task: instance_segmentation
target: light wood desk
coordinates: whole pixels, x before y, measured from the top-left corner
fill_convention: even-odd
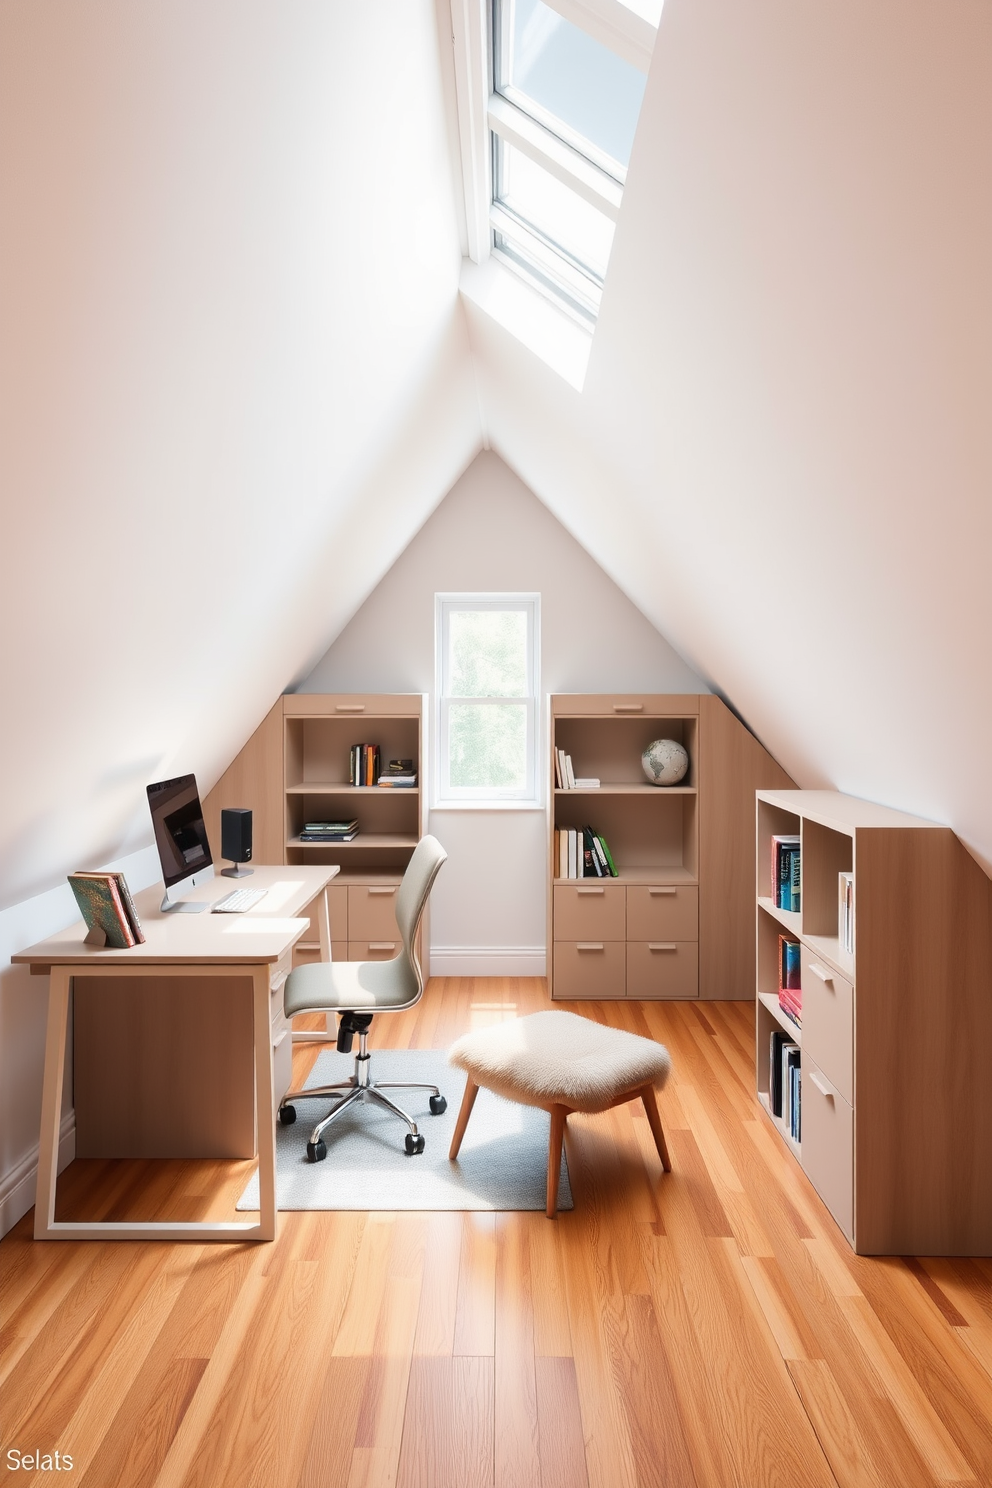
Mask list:
[[[245,886],[266,889],[267,896],[248,915],[162,914],[160,885],[135,896],[146,942],[133,948],[116,950],[85,945],[82,921],[11,958],[16,963],[29,965],[33,974],[50,976],[35,1225],[36,1239],[162,1239],[273,1240],[276,1232],[274,1093],[270,1008],[292,966],[293,946],[311,923],[298,915],[308,905],[316,918],[323,959],[330,959],[330,935],[326,885],[338,871],[336,866],[257,867]],[[154,986],[156,980],[232,978],[251,987],[254,1086],[260,1189],[260,1210],[258,1222],[168,1221],[56,1221],[55,1206],[59,1136],[70,992],[74,979],[128,979],[139,1001],[142,987]],[[239,886],[220,876],[190,893],[189,898],[212,903]],[[107,1083],[112,1086],[115,1070],[106,1071]]]

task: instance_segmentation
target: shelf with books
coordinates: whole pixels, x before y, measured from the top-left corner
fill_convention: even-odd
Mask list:
[[[992,1039],[992,1001],[987,995],[992,895],[988,879],[949,828],[831,791],[757,791],[756,1082],[759,1100],[785,1138],[789,1137],[773,1110],[771,1038],[784,1035],[800,1046],[801,1139],[787,1144],[858,1254],[988,1255],[992,1249],[992,1174],[980,1156],[992,1143],[992,1103],[983,1073]],[[800,836],[800,908],[791,913],[773,903],[773,838],[789,834]],[[778,1001],[780,943],[792,934],[800,941],[801,1032],[790,1026]]]

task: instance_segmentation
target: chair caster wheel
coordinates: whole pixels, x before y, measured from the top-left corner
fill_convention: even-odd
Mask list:
[[[307,1156],[309,1161],[315,1163],[325,1159],[327,1151],[326,1146],[323,1140],[319,1139],[316,1143],[310,1142],[307,1143]]]
[[[431,1096],[429,1104],[431,1113],[436,1116],[444,1113],[447,1108],[447,1103],[446,1098],[442,1095]]]
[[[291,1125],[295,1123],[297,1114],[294,1106],[290,1104],[279,1108],[278,1117],[280,1124],[286,1126]]]
[[[425,1149],[425,1139],[423,1135],[419,1134],[415,1136],[411,1133],[407,1133],[405,1141],[407,1155],[413,1155],[423,1153]]]

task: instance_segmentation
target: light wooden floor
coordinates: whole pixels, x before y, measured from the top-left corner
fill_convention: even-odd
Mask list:
[[[644,1116],[632,1107],[570,1122],[568,1158],[577,1208],[552,1223],[539,1214],[283,1214],[274,1246],[33,1243],[28,1215],[0,1245],[0,1464],[9,1449],[71,1453],[74,1483],[99,1488],[339,1488],[398,1483],[400,1488],[625,1488],[629,1485],[884,1488],[992,1482],[992,1262],[855,1258],[753,1099],[753,1015],[749,1004],[585,1004],[579,1012],[661,1039],[672,1051],[675,1073],[659,1100],[675,1170],[663,1177]],[[75,1163],[61,1183],[73,1213],[189,1217],[232,1210],[248,1164]],[[412,1013],[376,1020],[379,1047],[444,1046],[460,1031],[546,1004],[541,981],[437,979]],[[53,1478],[21,1470],[17,1485]]]

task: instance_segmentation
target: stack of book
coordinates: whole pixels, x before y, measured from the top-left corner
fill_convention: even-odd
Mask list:
[[[386,772],[378,777],[378,787],[399,788],[415,788],[417,784],[417,774],[413,766],[413,761],[408,759],[397,759],[389,761]]]
[[[618,873],[605,838],[588,826],[578,829],[559,829],[555,830],[554,853],[555,875],[561,879],[619,877]]]
[[[799,913],[801,901],[801,854],[800,837],[796,835],[776,835],[771,838],[771,878],[774,900],[776,908]]]
[[[587,789],[600,788],[600,778],[582,777],[575,777],[571,756],[562,749],[556,748],[554,752],[555,776],[557,789]]]
[[[381,770],[380,749],[378,745],[360,743],[352,746],[350,753],[350,768],[349,781],[351,785],[365,787],[375,786],[380,776]]]
[[[778,999],[780,1007],[790,1020],[800,1027],[802,1022],[801,953],[800,942],[780,934],[778,938],[779,950],[779,984]]]
[[[336,822],[307,822],[300,833],[300,842],[329,844],[351,842],[358,834],[358,820]]]
[[[145,941],[134,903],[123,874],[118,872],[90,872],[81,870],[69,876],[68,880],[89,933],[86,941],[116,948],[128,948]]]
[[[838,876],[838,934],[843,949],[849,954],[854,955],[854,876],[849,872],[841,872]]]
[[[776,1030],[770,1034],[769,1065],[769,1102],[772,1113],[782,1121],[795,1143],[801,1143],[801,1071],[799,1046],[782,1031]]]

